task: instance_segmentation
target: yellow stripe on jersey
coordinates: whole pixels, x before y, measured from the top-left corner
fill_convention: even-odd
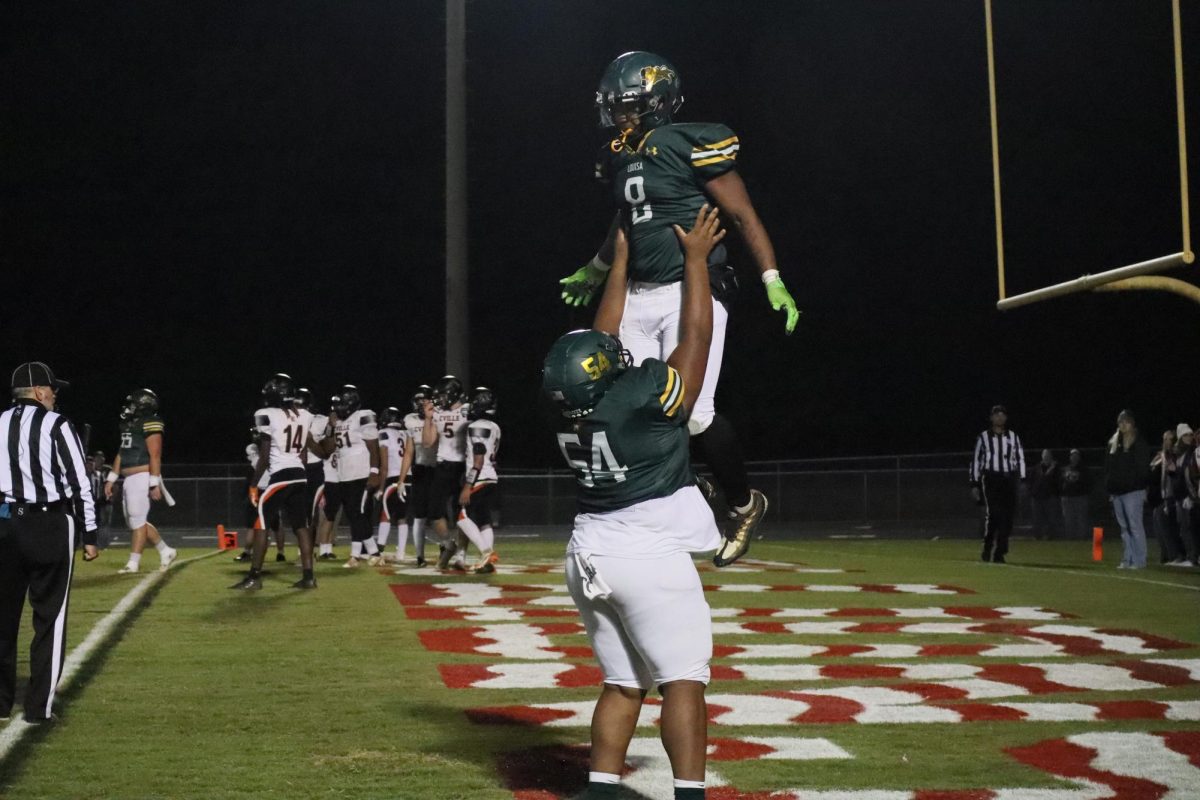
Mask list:
[[[682,404],[684,393],[684,380],[675,369],[669,367],[667,389],[659,399],[665,414],[669,417],[674,415]]]
[[[692,167],[698,167],[721,162],[727,160],[732,161],[736,161],[736,152],[733,153],[717,155],[712,157],[699,160],[692,161]]]
[[[675,369],[668,367],[668,371],[666,387],[659,399],[660,404],[665,405],[670,395],[675,384],[678,373]]]
[[[145,423],[143,428],[144,432],[148,433],[153,432],[162,432],[164,428],[163,423]]]
[[[674,417],[682,405],[684,398],[684,382],[681,376],[678,381],[677,391],[677,395],[669,407],[664,408],[665,415],[669,417]]]
[[[692,152],[701,152],[709,150],[718,150],[730,145],[738,142],[738,137],[735,135],[723,140],[710,144],[694,147]]]

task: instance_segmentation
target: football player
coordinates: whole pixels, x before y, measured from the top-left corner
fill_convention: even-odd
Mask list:
[[[495,422],[496,402],[494,393],[486,387],[478,387],[473,391],[469,404],[467,437],[471,448],[472,461],[466,472],[459,500],[460,510],[458,516],[457,527],[467,539],[474,543],[480,552],[480,559],[471,570],[477,574],[494,573],[498,557],[495,551],[491,515],[496,503],[498,478],[496,463],[501,434],[500,426]]]
[[[142,388],[127,396],[120,414],[120,449],[105,480],[105,497],[110,500],[118,477],[123,479],[122,495],[125,520],[131,531],[131,555],[119,573],[135,573],[139,571],[141,558],[147,539],[154,545],[160,555],[160,569],[166,570],[177,556],[177,551],[166,544],[155,526],[148,521],[151,502],[162,500],[161,478],[164,423],[159,413],[159,399],[151,389]]]
[[[402,415],[397,407],[388,407],[379,415],[382,426],[379,433],[380,473],[383,477],[383,490],[377,493],[380,509],[377,542],[380,552],[385,554],[391,528],[396,526],[398,535],[395,554],[395,561],[403,561],[408,536],[407,511],[405,502],[407,486],[401,479],[401,470],[407,450],[407,435],[404,429]]]
[[[786,311],[785,331],[790,335],[800,315],[780,277],[772,243],[734,166],[740,146],[738,136],[725,125],[713,123],[676,123],[673,118],[683,102],[679,73],[666,58],[639,50],[621,55],[606,67],[595,98],[601,125],[616,134],[602,150],[596,169],[597,178],[610,186],[618,210],[604,243],[593,261],[562,281],[564,299],[570,304],[587,303],[608,274],[617,231],[624,231],[629,241],[628,285],[620,337],[636,363],[669,355],[678,343],[684,258],[671,226],[688,224],[702,203],[715,204],[739,233],[758,270],[771,308]],[[764,494],[750,487],[741,448],[730,422],[715,412],[714,397],[722,360],[727,313],[725,302],[738,284],[724,246],[717,246],[708,257],[712,289],[714,326],[705,381],[689,421],[689,431],[696,439],[724,494],[734,523],[728,541],[714,559],[720,567],[743,555],[768,506]],[[716,492],[707,481],[700,481],[708,495]]]
[[[347,568],[356,568],[365,557],[372,567],[382,563],[371,526],[370,501],[376,488],[380,485],[378,434],[376,417],[373,411],[361,407],[360,393],[355,385],[347,384],[340,390],[329,417],[331,431],[323,443],[323,453],[336,446],[338,480],[337,485],[338,505],[345,510],[351,529],[351,556],[343,566]]]
[[[318,560],[337,560],[333,545],[342,516],[341,494],[338,488],[338,454],[335,446],[330,454],[322,448],[315,449],[314,454],[322,459],[323,481],[320,491],[314,498],[314,509],[319,506],[322,512],[318,519],[315,515],[317,530],[316,540],[319,548]],[[314,422],[314,436],[319,442],[334,434],[333,428],[328,415],[321,415],[319,419],[324,421],[324,428],[319,424],[319,420]],[[333,395],[330,400],[331,408],[339,402],[338,395]]]
[[[300,387],[296,392],[294,408],[308,410],[313,416],[311,430],[315,445],[309,448],[305,454],[305,466],[310,505],[310,518],[319,551],[318,560],[332,560],[337,558],[332,551],[332,533],[336,522],[327,520],[324,513],[325,499],[325,484],[330,472],[335,472],[335,467],[330,467],[330,458],[324,457],[319,443],[325,436],[325,432],[328,426],[328,417],[317,408],[314,395],[308,388]]]
[[[453,375],[445,375],[434,387],[432,400],[425,403],[425,423],[422,433],[422,443],[427,447],[436,447],[437,458],[431,490],[429,513],[441,547],[438,564],[439,569],[446,569],[451,566],[466,571],[464,542],[458,542],[450,532],[448,519],[457,517],[458,503],[465,473],[467,414],[469,410],[463,402],[463,386],[461,381]]]
[[[604,675],[603,689],[593,714],[588,799],[616,797],[628,747],[647,691],[656,686],[662,695],[661,736],[671,764],[677,800],[703,799],[707,741],[705,692],[712,653],[711,615],[691,554],[715,550],[722,540],[703,494],[695,484],[689,454],[687,419],[700,400],[712,334],[713,308],[708,286],[707,256],[723,235],[715,212],[702,205],[689,234],[673,226],[686,258],[679,340],[666,362],[651,357],[634,367],[621,341],[611,333],[621,323],[627,254],[624,235],[617,238],[612,269],[614,282],[606,289],[593,330],[569,332],[553,345],[544,363],[543,387],[568,420],[557,441],[578,482],[578,511],[567,550],[566,581]]]
[[[404,426],[408,439],[401,470],[400,482],[411,472],[411,487],[407,502],[407,520],[412,533],[417,567],[424,567],[426,563],[424,556],[425,534],[428,519],[432,516],[430,512],[430,493],[437,456],[437,447],[426,447],[423,442],[426,408],[426,402],[432,398],[432,387],[422,384],[411,398],[412,412],[404,417]]]
[[[245,453],[248,463],[245,486],[247,501],[245,508],[245,524],[248,532],[243,543],[244,550],[232,560],[236,562],[249,563],[253,562],[254,532],[260,525],[258,511],[258,499],[264,489],[269,485],[270,475],[266,471],[259,475],[258,466],[259,460],[258,433],[257,426],[250,427],[251,443],[246,446]],[[277,543],[280,536],[276,530]]]
[[[308,410],[294,408],[295,390],[292,378],[280,372],[268,380],[262,388],[263,407],[255,412],[255,424],[259,435],[258,456],[254,479],[256,485],[263,474],[269,475],[268,485],[257,496],[258,523],[253,532],[253,558],[248,576],[230,588],[245,590],[262,589],[261,574],[267,543],[266,529],[281,530],[284,518],[292,528],[298,541],[301,557],[302,577],[292,588],[313,589],[317,586],[313,572],[313,542],[309,516],[310,506],[304,463],[305,452],[316,444],[311,433],[313,416]]]

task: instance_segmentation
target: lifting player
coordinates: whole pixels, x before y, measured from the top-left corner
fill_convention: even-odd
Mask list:
[[[716,123],[674,123],[673,117],[683,103],[679,73],[665,58],[639,50],[618,56],[604,71],[595,99],[601,125],[617,134],[602,150],[596,169],[597,178],[610,186],[618,209],[601,249],[593,260],[563,281],[563,298],[570,304],[587,303],[607,278],[617,232],[622,229],[628,238],[629,258],[627,289],[620,338],[638,365],[647,358],[666,358],[678,343],[684,258],[671,226],[690,224],[700,205],[712,202],[739,233],[757,267],[772,309],[787,311],[786,332],[792,333],[800,313],[780,278],[771,241],[750,200],[735,164],[740,141],[730,128]],[[714,561],[723,567],[743,555],[768,506],[764,494],[750,488],[741,448],[730,422],[715,412],[714,397],[723,355],[728,299],[738,283],[723,246],[717,246],[709,256],[714,322],[706,376],[688,425],[727,500],[734,526]],[[702,480],[707,494],[713,487]]]
[[[501,434],[500,426],[495,422],[496,402],[494,393],[486,387],[477,387],[473,392],[469,404],[467,437],[471,448],[471,465],[467,468],[459,500],[460,509],[456,527],[480,550],[480,559],[471,570],[477,574],[493,573],[498,559],[494,546],[494,533],[491,516],[497,501],[498,472],[496,464]]]
[[[123,505],[126,522],[131,531],[131,555],[119,573],[135,573],[139,571],[141,556],[148,538],[160,554],[160,569],[164,570],[177,558],[177,551],[166,544],[155,526],[148,521],[151,502],[162,500],[161,478],[164,424],[159,412],[159,399],[151,389],[142,388],[127,396],[120,414],[120,448],[105,482],[105,497],[111,499],[118,476],[123,479]]]

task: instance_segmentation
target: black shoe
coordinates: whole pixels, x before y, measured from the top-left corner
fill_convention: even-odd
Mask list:
[[[317,583],[313,577],[306,577],[292,584],[292,588],[301,589],[313,589],[317,588]]]
[[[991,555],[986,551],[982,553],[981,560],[984,562],[991,562]]]
[[[278,563],[282,563],[287,561],[286,555],[282,552],[277,552],[275,560]]]
[[[416,568],[422,568],[428,565],[424,558],[417,558],[415,564]]]
[[[261,577],[256,576],[248,576],[241,581],[231,586],[230,589],[247,590],[245,591],[260,590],[262,587]]]
[[[253,559],[249,551],[244,551],[233,559],[236,562],[240,562],[242,563],[249,562]]]
[[[47,717],[33,717],[25,716],[24,721],[30,725],[47,725],[52,724],[58,721],[58,717],[53,714]]]
[[[992,560],[992,563],[1005,564],[1006,562],[1004,555],[995,555]]]
[[[336,558],[335,554],[331,553],[322,553],[317,556],[318,560],[328,561]]]

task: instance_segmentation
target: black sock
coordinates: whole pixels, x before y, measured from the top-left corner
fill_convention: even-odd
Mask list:
[[[303,573],[302,577],[305,579],[313,579],[313,569],[303,569]]]
[[[589,782],[585,800],[606,800],[609,798],[618,798],[621,784],[610,783]]]
[[[716,482],[725,495],[726,500],[731,507],[747,506],[751,499],[746,468],[741,448],[735,432],[728,420],[719,414],[715,414],[709,427],[702,433],[693,438],[698,441],[705,462],[713,472]]]
[[[692,788],[674,787],[674,796],[675,800],[705,800],[705,788]]]

